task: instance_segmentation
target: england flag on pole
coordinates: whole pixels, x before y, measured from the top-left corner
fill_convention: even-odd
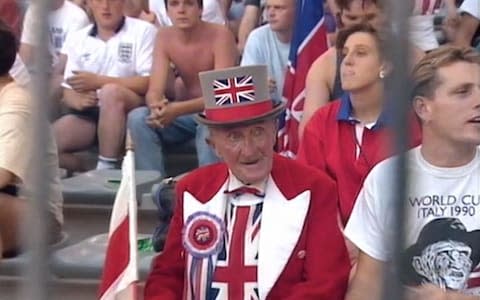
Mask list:
[[[135,293],[135,284],[138,280],[137,237],[137,209],[135,177],[134,155],[132,150],[127,150],[122,167],[122,177],[119,189],[116,195],[111,217],[106,255],[99,292],[99,299],[104,300],[108,300],[119,299],[119,294],[129,299],[134,299],[131,293]]]
[[[297,0],[295,27],[292,40],[289,57],[289,64],[285,79],[283,94],[287,104],[286,116],[283,124],[279,131],[278,148],[279,152],[288,157],[295,157],[299,145],[298,134],[298,126],[303,113],[303,107],[305,96],[305,81],[308,70],[314,61],[328,48],[327,41],[327,32],[324,23],[324,0]]]

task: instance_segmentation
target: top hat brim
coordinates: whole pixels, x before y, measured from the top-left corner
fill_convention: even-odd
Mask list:
[[[250,118],[238,120],[230,121],[215,121],[207,119],[205,115],[202,113],[195,115],[195,118],[198,123],[211,127],[230,127],[240,125],[248,125],[259,122],[264,120],[273,119],[277,117],[284,111],[286,106],[284,102],[279,102],[274,105],[273,109],[266,113],[259,115],[254,116]]]

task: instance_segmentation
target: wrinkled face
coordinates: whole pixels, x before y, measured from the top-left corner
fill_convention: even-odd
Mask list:
[[[245,184],[255,184],[260,183],[267,178],[271,171],[274,151],[273,149],[276,137],[276,124],[274,120],[269,120],[253,124],[230,128],[210,128],[210,143],[217,154],[228,166],[234,175]]]
[[[419,110],[416,102],[415,106],[417,113],[424,123],[424,128],[430,135],[451,145],[463,145],[467,147],[474,147],[480,144],[480,66],[474,63],[462,62],[457,62],[448,66],[442,67],[437,70],[437,75],[439,83],[431,99],[415,100],[424,103]]]
[[[109,30],[114,30],[118,27],[123,17],[124,0],[88,0],[88,4],[90,8],[97,26]]]
[[[348,9],[343,9],[340,16],[341,27],[347,27],[365,22],[368,23],[377,29],[381,28],[381,27],[384,22],[382,13],[378,7],[374,4],[368,1],[367,1],[362,5],[362,0],[354,0]]]
[[[167,13],[173,24],[176,27],[184,29],[187,29],[192,27],[200,21],[202,14],[202,9],[198,4],[197,0],[167,0]]]
[[[472,251],[470,247],[461,242],[448,240],[435,243],[426,247],[422,252],[422,256],[413,258],[417,263],[415,267],[416,271],[427,279],[429,283],[435,284],[441,287],[457,290],[461,290],[465,288],[468,279],[472,268],[472,263],[470,256]]]
[[[383,67],[382,64],[381,56],[378,49],[378,45],[375,39],[370,33],[361,32],[357,32],[352,34],[348,37],[342,50],[343,59],[340,67],[341,81],[343,90],[352,92],[353,91],[360,90],[380,81],[379,74]]]
[[[268,21],[272,30],[275,31],[288,31],[293,29],[293,25],[295,17],[295,0],[267,0],[266,8]]]

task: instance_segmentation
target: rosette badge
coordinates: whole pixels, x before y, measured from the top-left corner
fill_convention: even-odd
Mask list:
[[[183,230],[183,243],[186,250],[195,258],[204,258],[218,253],[222,246],[225,229],[224,221],[217,216],[207,212],[197,212],[188,217]]]

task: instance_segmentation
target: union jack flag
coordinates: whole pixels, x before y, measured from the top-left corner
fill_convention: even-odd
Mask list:
[[[219,106],[251,101],[255,101],[255,88],[253,83],[253,79],[251,75],[247,75],[245,76],[235,77],[231,78],[214,80],[213,84],[213,88],[215,97],[215,103]]]
[[[305,97],[305,81],[308,70],[314,61],[324,52],[328,49],[326,34],[327,34],[326,27],[324,24],[324,14],[323,10],[324,0],[298,0],[296,8],[296,18],[289,56],[289,64],[285,79],[283,95],[287,102],[287,108],[284,122],[281,122],[281,126],[278,135],[278,149],[281,154],[288,157],[295,157],[299,146],[298,128],[303,112],[303,108]]]
[[[226,222],[225,241],[222,249],[218,255],[209,297],[206,299],[213,300],[226,299],[259,300],[257,279],[258,249],[259,235],[263,203],[250,206],[239,206],[229,205],[226,214]]]

